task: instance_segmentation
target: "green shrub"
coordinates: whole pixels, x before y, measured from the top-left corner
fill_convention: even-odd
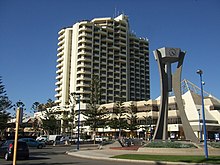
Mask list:
[[[156,142],[151,142],[145,145],[145,147],[154,148],[196,148],[196,146],[192,144],[184,143],[174,142],[170,142],[158,141]]]
[[[100,144],[104,146],[105,145],[112,144],[116,141],[112,140],[107,140],[109,141],[104,141]]]
[[[210,142],[209,145],[214,148],[220,148],[220,142]]]

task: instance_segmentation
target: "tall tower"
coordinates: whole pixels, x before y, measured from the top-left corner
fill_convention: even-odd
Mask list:
[[[198,138],[196,137],[185,113],[183,101],[181,91],[181,77],[183,62],[185,56],[185,52],[181,51],[181,49],[179,48],[171,48],[163,47],[165,48],[161,48],[154,51],[155,58],[158,62],[158,65],[160,74],[161,92],[161,101],[160,105],[159,114],[156,127],[154,134],[153,139],[167,140],[168,138],[168,103],[168,93],[172,91],[174,92],[176,101],[184,132],[186,139],[188,139],[194,142],[198,142]],[[171,67],[172,63],[174,63],[177,62],[176,70],[173,74],[172,71],[173,71]]]
[[[119,101],[142,100],[148,100],[150,96],[149,67],[149,48],[147,39],[138,38],[130,32],[129,27],[128,17],[122,14],[115,18],[96,18],[90,21],[85,20],[76,23],[70,27],[64,28],[59,31],[59,38],[57,60],[57,71],[56,84],[57,88],[54,90],[58,93],[54,96],[57,98],[56,102],[61,106],[69,102],[69,93],[76,92],[81,94],[81,101],[86,104],[89,100],[90,86],[93,75],[98,75],[100,80],[102,91],[101,101],[104,103],[109,103]]]

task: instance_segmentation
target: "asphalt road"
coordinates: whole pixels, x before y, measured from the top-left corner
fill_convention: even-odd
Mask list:
[[[133,165],[136,163],[120,162],[110,161],[96,160],[79,158],[65,154],[65,152],[70,150],[74,148],[69,146],[61,147],[58,146],[56,147],[49,146],[43,149],[35,149],[31,148],[30,151],[30,156],[29,160],[17,160],[16,165],[116,165],[114,164],[121,165]],[[12,161],[5,161],[4,159],[0,159],[0,165],[12,165]],[[141,163],[137,163],[140,165],[141,165]],[[147,164],[145,163],[144,163],[145,165]]]

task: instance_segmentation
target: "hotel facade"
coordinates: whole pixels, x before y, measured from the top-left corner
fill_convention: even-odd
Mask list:
[[[90,85],[95,74],[99,77],[102,92],[101,99],[101,103],[111,103],[119,101],[125,102],[130,101],[146,100],[150,99],[150,89],[149,66],[149,44],[147,39],[136,37],[130,30],[128,17],[122,14],[114,18],[96,18],[90,21],[86,20],[75,23],[73,26],[64,28],[59,31],[58,44],[57,65],[56,90],[56,103],[60,106],[64,106],[70,102],[70,93],[77,92],[81,97],[81,106],[85,108],[85,104],[89,102],[90,92]]]
[[[187,80],[183,80],[181,84],[182,88],[182,96],[184,107],[185,112],[189,123],[194,133],[200,140],[204,140],[203,124],[202,119],[202,109],[201,92],[200,88],[195,85]],[[123,105],[128,110],[132,103],[137,109],[137,114],[139,128],[135,132],[135,137],[146,139],[151,139],[155,129],[159,115],[160,98],[159,96],[156,100],[138,101],[134,101],[124,102]],[[216,98],[209,93],[204,90],[204,105],[205,117],[207,132],[207,139],[214,140],[220,140],[220,100]],[[168,139],[185,140],[192,140],[186,138],[183,130],[182,123],[175,97],[171,95],[168,101]],[[112,137],[119,132],[119,129],[112,129],[108,127],[98,129],[98,134]],[[81,123],[82,129],[85,134],[89,134],[93,131],[89,127],[83,124],[86,119],[82,119]],[[101,107],[104,107],[111,111],[116,107],[116,103],[110,103],[108,104],[102,104]],[[122,130],[122,135],[128,137],[130,136],[130,131],[125,129]],[[113,117],[110,113],[109,118]]]

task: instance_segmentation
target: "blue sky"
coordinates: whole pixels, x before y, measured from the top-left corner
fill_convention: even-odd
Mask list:
[[[0,75],[2,78],[9,97],[14,103],[20,100],[25,103],[27,109],[29,110],[34,102],[37,101],[44,103],[50,98],[54,100],[55,91],[56,63],[57,55],[58,32],[61,28],[72,25],[78,21],[85,19],[89,20],[98,17],[112,17],[116,14],[123,13],[129,16],[131,30],[139,37],[148,37],[150,44],[150,67],[151,89],[151,98],[154,99],[160,95],[160,87],[158,67],[153,55],[153,50],[163,47],[178,47],[187,52],[184,63],[182,77],[198,85],[199,85],[199,77],[196,73],[197,68],[201,68],[204,72],[203,78],[206,83],[204,89],[220,99],[220,78],[219,74],[220,48],[220,0],[214,0],[138,0],[134,1],[130,0],[110,0],[106,1],[100,0],[86,0],[82,1],[68,0],[5,0],[0,0]]]

